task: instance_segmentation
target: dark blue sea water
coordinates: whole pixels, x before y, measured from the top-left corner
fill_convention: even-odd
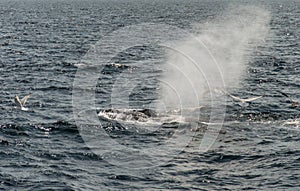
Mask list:
[[[2,0],[0,4],[0,171],[0,190],[272,190],[299,190],[300,166],[300,106],[291,109],[289,99],[277,91],[282,91],[299,101],[300,85],[300,50],[299,46],[300,30],[300,3],[296,0],[256,1],[187,0],[142,1],[132,0],[117,1],[101,0],[61,0],[51,1],[27,0]],[[120,45],[117,40],[110,44],[100,40],[127,26],[138,26],[144,23],[161,24],[184,30],[197,35],[205,24],[214,22],[233,9],[240,6],[254,6],[269,13],[270,17],[268,34],[261,44],[247,52],[246,68],[238,82],[238,86],[229,90],[234,95],[244,97],[263,95],[265,96],[245,107],[235,103],[229,97],[224,104],[226,108],[222,130],[212,146],[205,152],[199,152],[199,146],[208,125],[203,124],[194,126],[186,123],[165,123],[153,132],[153,124],[137,123],[121,123],[115,120],[99,119],[101,125],[96,125],[92,122],[77,122],[81,115],[93,115],[102,108],[121,107],[118,99],[125,96],[128,86],[133,84],[127,100],[132,108],[144,108],[159,98],[159,80],[164,73],[162,65],[167,59],[165,49],[155,44],[134,46],[118,52],[112,59],[98,67],[89,67],[83,70],[88,59],[95,61],[91,56],[94,49],[102,42],[99,54],[108,55]],[[30,111],[23,111],[15,107],[13,100],[15,95],[22,97],[29,93],[33,93],[26,104]],[[200,121],[209,121],[211,107],[200,109]],[[74,108],[74,98],[80,98],[82,92],[82,113]],[[85,71],[87,76],[85,83],[75,87],[76,81]],[[161,31],[172,39],[176,31]],[[109,147],[108,138],[116,144]],[[125,39],[130,35],[125,32],[121,38]],[[122,88],[117,85],[126,83],[131,82]],[[125,148],[132,148],[136,150],[129,152]]]

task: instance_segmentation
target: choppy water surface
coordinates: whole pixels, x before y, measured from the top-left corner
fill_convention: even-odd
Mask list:
[[[283,91],[295,99],[300,101],[299,22],[299,1],[238,2],[206,1],[100,1],[93,0],[85,1],[30,1],[0,1],[0,84],[0,159],[0,189],[7,190],[167,190],[298,190],[300,174],[299,142],[300,132],[299,108],[290,108],[289,100],[277,91]],[[98,40],[113,31],[129,25],[135,25],[147,22],[172,25],[194,33],[196,24],[212,22],[231,7],[242,5],[255,5],[269,11],[271,17],[269,34],[264,43],[255,50],[247,54],[250,58],[244,75],[237,88],[232,89],[231,93],[243,97],[261,95],[266,96],[244,108],[228,99],[226,103],[226,116],[222,130],[213,146],[205,154],[198,151],[206,126],[202,122],[197,130],[183,119],[160,126],[155,123],[126,123],[100,118],[102,126],[94,126],[87,124],[77,127],[74,119],[72,103],[73,83],[82,59]],[[164,72],[160,66],[165,62],[165,49],[155,45],[132,47],[117,54],[102,70],[95,89],[95,108],[109,108],[111,104],[111,96],[117,88],[116,83],[126,80],[118,77],[131,72],[135,74],[133,79],[137,82],[129,98],[132,107],[143,107],[158,98],[159,78]],[[111,148],[111,152],[103,152],[101,145],[96,148],[86,143],[86,139],[79,130],[85,129],[104,129],[108,135],[120,145],[149,151],[149,156],[137,153],[130,153],[126,156],[127,149],[120,155],[118,148]],[[28,113],[17,109],[12,101],[16,94],[23,96],[31,92],[32,96],[27,103]],[[200,109],[200,120],[207,122],[209,118],[210,107]],[[95,133],[90,143],[97,143],[104,138]],[[155,149],[167,144],[162,150]],[[101,51],[106,51],[116,43]],[[83,114],[90,114],[87,109]],[[192,123],[198,122],[193,118]]]

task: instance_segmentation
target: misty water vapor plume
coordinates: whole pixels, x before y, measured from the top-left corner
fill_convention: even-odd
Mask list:
[[[215,88],[224,89],[238,88],[240,82],[243,78],[251,54],[264,40],[269,31],[269,26],[270,16],[269,12],[257,7],[250,6],[248,7],[241,7],[229,9],[218,18],[203,24],[198,24],[193,28],[198,29],[195,36],[184,39],[178,39],[175,48],[167,51],[167,59],[164,65],[164,73],[161,79],[161,101],[163,105],[158,105],[158,109],[162,110],[169,109],[197,107],[200,104],[208,104],[204,97],[208,95],[210,98],[212,92]]]

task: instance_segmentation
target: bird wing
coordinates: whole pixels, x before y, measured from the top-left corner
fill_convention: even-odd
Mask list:
[[[239,97],[232,95],[227,92],[223,90],[221,90],[222,92],[230,97],[235,101],[238,101],[243,103],[248,102],[250,102],[258,99],[264,97],[262,94],[262,96],[258,96],[256,97],[243,99]]]
[[[22,108],[22,104],[17,94],[14,99],[15,104],[19,107]]]
[[[244,99],[244,102],[250,102],[261,98],[265,96],[258,96],[256,97],[255,97]]]
[[[291,102],[295,102],[289,95],[281,91],[277,91],[280,93],[284,96],[288,98]]]
[[[244,100],[236,96],[230,95],[232,94],[226,94],[229,96],[234,100],[236,101],[243,102],[244,102]]]
[[[21,102],[22,106],[24,106],[27,100],[31,95],[31,92],[30,94],[22,98],[20,104]]]
[[[231,95],[231,94],[224,90],[219,90],[222,92],[226,95],[227,95],[233,99],[235,101],[243,102],[243,99],[240,98],[236,96]]]

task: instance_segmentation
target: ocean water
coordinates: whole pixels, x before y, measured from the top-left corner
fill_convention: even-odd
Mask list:
[[[299,190],[300,166],[299,148],[300,136],[300,107],[291,108],[289,100],[278,91],[284,92],[299,101],[300,83],[299,0],[255,1],[223,1],[219,0],[207,1],[187,0],[143,1],[129,0],[122,1],[94,0],[81,1],[76,0],[38,1],[4,0],[0,2],[0,135],[0,190],[271,190]],[[182,58],[172,57],[176,49],[193,58],[203,54],[185,47],[193,47],[186,39],[185,32],[205,42],[214,57],[223,67],[225,82],[224,88],[233,95],[242,97],[265,96],[245,106],[234,102],[219,91],[209,91],[208,95],[216,94],[223,99],[221,104],[223,113],[222,128],[212,146],[205,152],[200,151],[199,147],[207,129],[214,109],[209,100],[201,97],[199,103],[205,107],[193,113],[189,112],[178,115],[164,116],[152,122],[112,120],[101,117],[95,122],[93,117],[103,108],[156,108],[171,109],[177,103],[182,106],[195,106],[188,101],[196,99],[192,95],[207,97],[205,91],[199,94],[197,87],[188,88],[180,83],[182,78],[167,70],[165,63],[178,61],[177,67],[184,65]],[[15,95],[23,96],[32,93],[26,104],[30,111],[20,111],[12,101]],[[121,48],[122,42],[132,43],[129,36],[144,39],[155,39],[148,43]],[[171,50],[154,42],[166,39],[170,42],[176,42],[176,47]],[[167,85],[182,97],[177,99],[163,91],[162,84]],[[183,77],[198,85],[192,73]],[[188,65],[178,71],[191,71],[193,67]],[[265,22],[266,29],[262,35],[260,22]],[[207,76],[217,74],[205,67]],[[246,31],[234,24],[238,22],[244,24]],[[229,70],[223,62],[235,63]],[[148,32],[140,33],[140,26],[145,26]],[[254,46],[241,46],[250,43]]]

